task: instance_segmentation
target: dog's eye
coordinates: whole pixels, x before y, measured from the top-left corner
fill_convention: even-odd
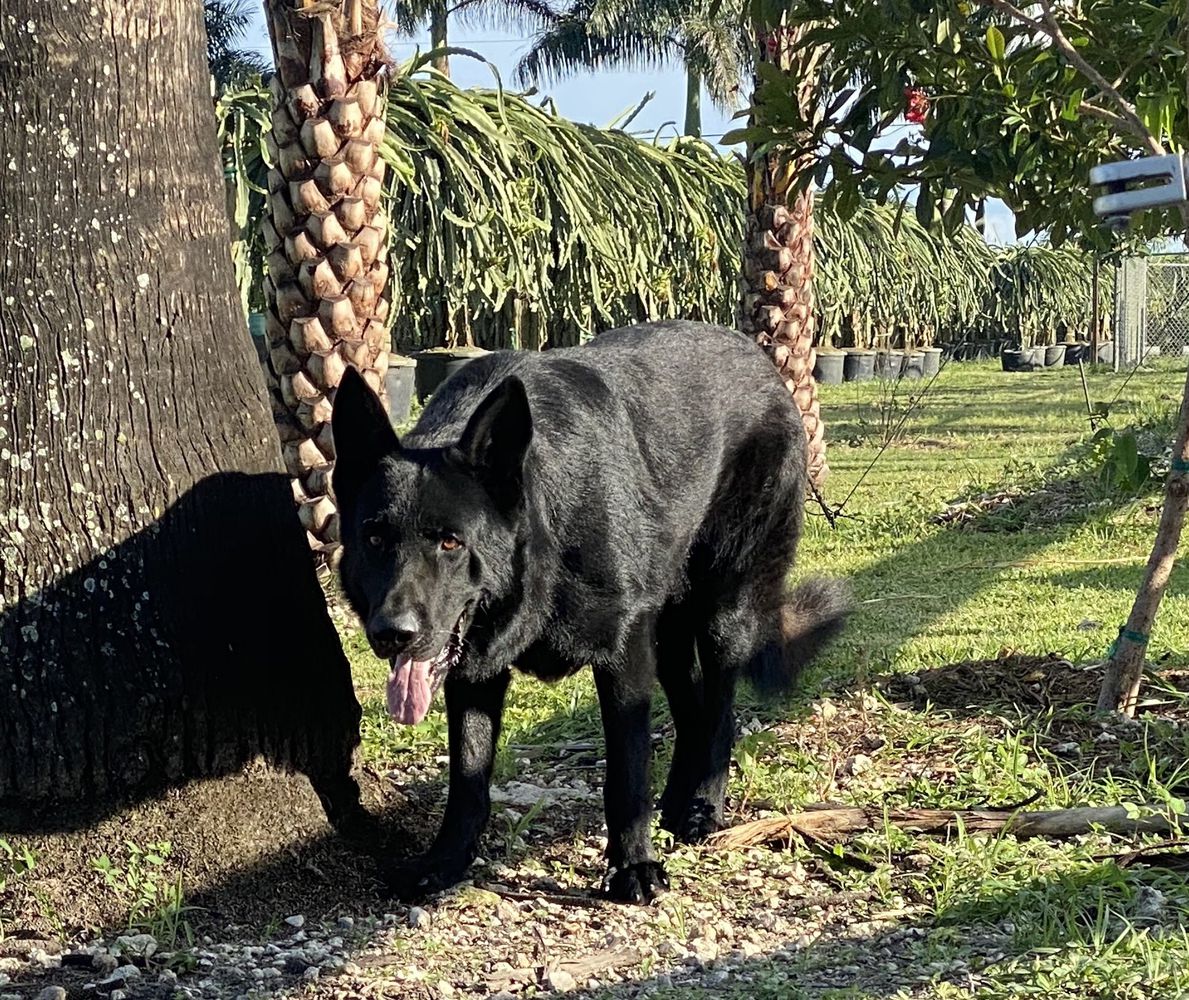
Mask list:
[[[462,546],[461,540],[452,535],[443,535],[440,540],[440,548],[444,551],[452,551],[456,550]]]
[[[384,538],[377,534],[372,534],[367,537],[367,543],[370,547],[378,549],[383,548],[384,544]]]

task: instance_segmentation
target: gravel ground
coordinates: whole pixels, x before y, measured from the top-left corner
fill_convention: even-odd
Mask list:
[[[606,904],[594,894],[603,873],[598,748],[577,740],[520,758],[517,775],[494,788],[495,813],[473,881],[411,909],[379,897],[370,860],[349,853],[328,833],[305,781],[257,768],[238,778],[191,789],[101,825],[86,841],[38,842],[39,876],[22,896],[24,922],[9,923],[0,945],[0,1000],[309,997],[313,1000],[536,996],[615,997],[953,997],[993,986],[991,966],[1012,952],[1012,925],[992,919],[955,924],[908,889],[912,873],[926,872],[940,855],[920,839],[888,846],[893,882],[881,884],[863,857],[804,844],[736,850],[681,847],[663,849],[674,888],[651,907]],[[967,714],[932,721],[932,742],[908,761],[894,752],[914,700],[963,704],[981,699],[993,666],[996,686],[1046,706],[1078,701],[1090,677],[1059,661],[1008,657],[995,664],[958,664],[946,671],[895,678],[884,689],[898,704],[860,692],[820,699],[798,719],[767,726],[744,718],[742,729],[771,734],[770,752],[802,751],[823,764],[829,782],[815,790],[819,798],[874,800],[912,777],[939,794],[957,779],[952,756],[974,720]],[[85,859],[125,838],[145,841],[173,837],[177,867],[187,873],[182,944],[126,931],[96,935],[83,927],[129,925],[118,916]],[[442,805],[441,760],[428,759],[364,778],[371,807],[417,829],[405,830],[411,845],[424,843]],[[1089,745],[1108,757],[1116,743],[1101,745],[1100,724],[1078,723],[1085,733],[1052,724],[1045,738],[1059,748]],[[734,800],[735,821],[766,815],[765,803]],[[997,733],[1006,723],[990,715],[977,720],[984,732]],[[231,803],[247,815],[230,819]]]
[[[268,941],[237,927],[170,953],[147,933],[100,939],[58,954],[39,948],[0,960],[0,1000],[105,997],[115,1000],[188,997],[235,998],[296,996],[340,1000],[357,997],[499,997],[568,994],[624,997],[703,988],[749,995],[757,985],[787,981],[808,997],[844,988],[861,989],[866,996],[928,996],[939,979],[973,987],[978,977],[965,962],[922,964],[919,957],[931,931],[913,924],[913,911],[877,912],[862,894],[829,891],[820,877],[776,853],[757,848],[720,865],[704,856],[697,882],[686,882],[653,907],[616,906],[598,902],[528,868],[485,865],[485,874],[503,881],[461,887],[422,907],[316,921],[290,914]],[[984,959],[994,957],[994,940],[977,942]]]

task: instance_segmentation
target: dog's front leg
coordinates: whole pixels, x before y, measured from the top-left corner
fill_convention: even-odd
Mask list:
[[[621,662],[594,669],[606,743],[605,814],[608,832],[607,856],[609,868],[605,889],[611,899],[628,902],[648,902],[669,884],[662,865],[654,858],[650,834],[651,807],[650,772],[651,745],[650,726],[650,706],[656,671],[652,622],[648,620],[637,624]]]
[[[477,682],[449,676],[444,684],[449,734],[450,778],[447,805],[441,828],[431,848],[425,855],[406,860],[388,872],[389,888],[402,899],[421,898],[462,881],[477,852],[478,842],[488,820],[490,811],[490,782],[505,697],[511,674],[505,670],[494,677]]]

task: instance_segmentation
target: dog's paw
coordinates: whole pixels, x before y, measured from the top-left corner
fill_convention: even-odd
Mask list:
[[[705,799],[696,797],[679,811],[674,808],[661,813],[660,827],[671,833],[678,842],[689,844],[700,843],[712,834],[724,828],[721,808],[717,808]]]
[[[660,862],[651,860],[611,871],[604,883],[604,892],[609,899],[619,902],[638,903],[649,903],[670,886],[663,866]]]
[[[441,863],[427,857],[406,859],[383,865],[381,869],[381,882],[388,895],[402,902],[416,902],[452,887],[462,881],[466,874],[466,867]]]
[[[680,843],[695,844],[705,840],[712,834],[723,828],[722,811],[703,798],[695,798],[690,804],[683,819],[674,832]]]

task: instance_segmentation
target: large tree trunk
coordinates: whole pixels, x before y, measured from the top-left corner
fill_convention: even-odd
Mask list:
[[[813,192],[809,184],[796,191],[797,181],[813,169],[813,157],[791,151],[773,150],[760,155],[749,150],[747,169],[749,200],[745,237],[740,324],[771,356],[803,416],[808,444],[810,478],[820,488],[827,474],[825,439],[814,376],[815,354]],[[799,98],[806,109],[817,99],[811,54],[798,56],[793,66],[793,34],[781,26],[756,25],[759,59],[780,65],[786,71],[802,74]],[[763,107],[757,100],[755,115],[763,115]]]
[[[275,101],[270,142],[275,165],[269,174],[270,219],[263,228],[269,252],[266,289],[269,359],[267,375],[286,464],[311,548],[332,560],[338,548],[339,528],[329,480],[334,454],[330,417],[334,392],[348,363],[359,368],[371,387],[382,395],[389,354],[386,223],[380,207],[385,166],[378,152],[385,133],[383,82],[385,59],[378,35],[379,13],[376,0],[345,0],[337,4],[311,4],[306,0],[268,0],[267,9],[278,74],[271,83]]]
[[[0,24],[0,82],[6,117],[0,140],[0,403],[0,830],[69,827],[112,807],[197,777],[229,773],[257,755],[309,773],[333,821],[363,823],[357,788],[348,773],[360,715],[344,657],[309,560],[234,284],[209,94],[201,6],[188,0],[93,0],[79,5],[6,0]]]

